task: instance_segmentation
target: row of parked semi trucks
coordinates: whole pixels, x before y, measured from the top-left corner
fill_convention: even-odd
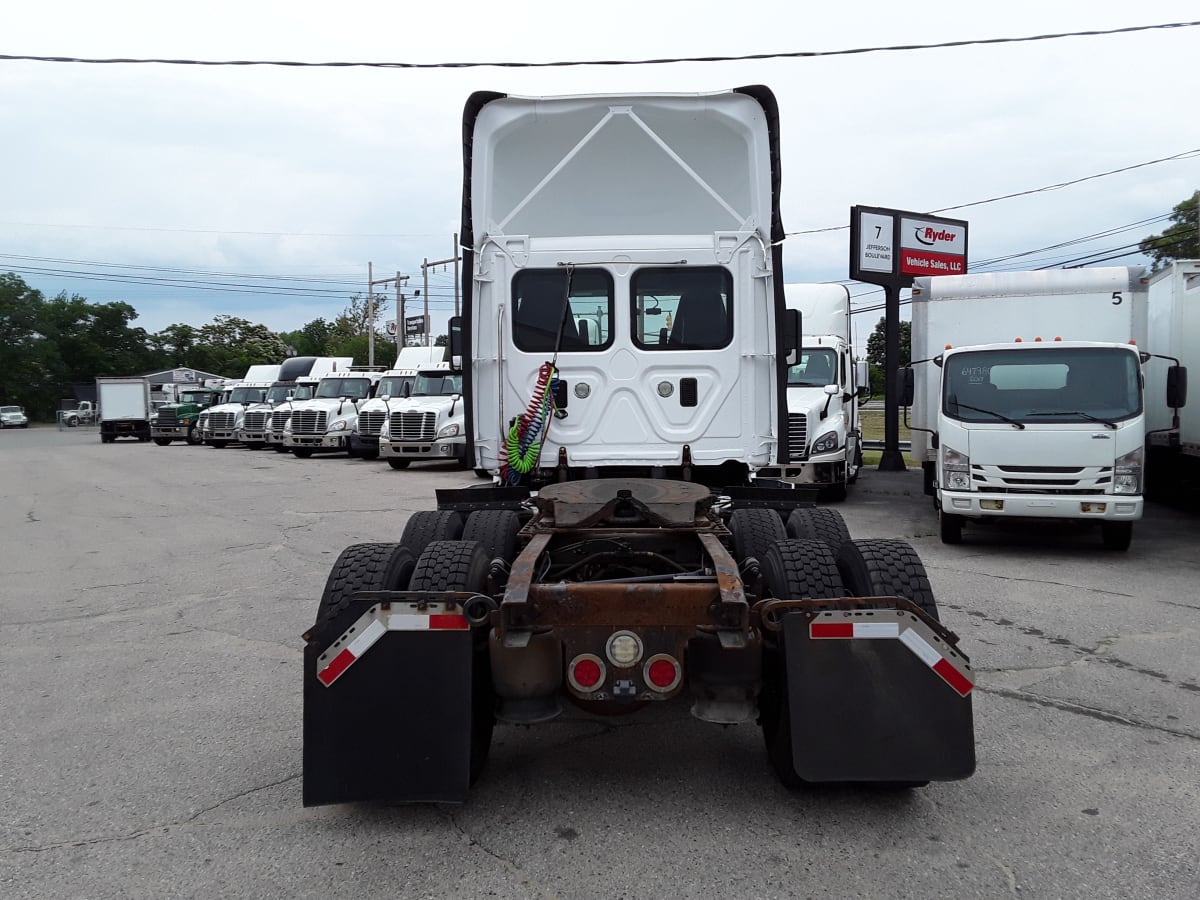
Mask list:
[[[443,347],[402,348],[391,370],[354,366],[351,358],[294,356],[280,365],[253,365],[240,380],[183,391],[179,402],[159,408],[150,437],[161,446],[177,441],[223,448],[235,443],[254,449],[270,447],[305,459],[319,453],[345,453],[356,458],[383,459],[399,470],[416,461],[457,461],[465,467],[473,466],[466,449],[465,409],[461,373],[452,372]],[[787,464],[770,467],[762,476],[817,488],[823,500],[842,501],[862,468],[860,401],[868,392],[867,363],[854,361],[848,290],[841,284],[786,284],[787,305],[800,311],[809,331],[796,364],[789,368],[787,398],[789,428]]]

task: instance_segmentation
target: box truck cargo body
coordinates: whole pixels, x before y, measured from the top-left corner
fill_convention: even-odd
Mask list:
[[[150,418],[151,414],[150,391],[148,382],[141,378],[115,378],[101,377],[96,379],[101,441],[105,443],[113,442],[117,437],[134,437],[143,442],[149,440],[151,435]]]
[[[1184,491],[1194,497],[1200,494],[1200,407],[1186,405],[1186,376],[1181,378],[1183,390],[1174,384],[1168,392],[1169,367],[1150,365],[1147,374],[1148,420],[1148,487],[1155,495],[1168,496]],[[1148,350],[1190,369],[1200,366],[1200,260],[1172,261],[1151,278],[1149,286],[1149,327]]]

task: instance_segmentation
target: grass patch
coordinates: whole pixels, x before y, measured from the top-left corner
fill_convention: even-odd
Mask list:
[[[885,437],[884,409],[878,409],[860,410],[860,422],[864,441],[883,441]],[[881,451],[863,450],[863,468],[877,468],[882,454]],[[902,415],[899,422],[898,437],[899,441],[903,442],[911,440],[911,432],[904,424]],[[906,465],[910,467],[919,467],[919,463],[906,453],[904,457]]]

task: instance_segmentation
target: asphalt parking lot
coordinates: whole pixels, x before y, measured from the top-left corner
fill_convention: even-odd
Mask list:
[[[980,679],[974,697],[979,766],[974,778],[899,794],[840,788],[789,792],[770,773],[757,727],[718,727],[690,719],[683,707],[607,722],[572,715],[535,729],[498,726],[488,768],[464,806],[300,806],[302,633],[310,624],[328,569],[346,544],[397,539],[409,512],[432,507],[434,488],[474,483],[472,473],[438,465],[395,471],[378,462],[121,442],[103,446],[93,431],[34,428],[0,434],[0,896],[7,897],[874,897],[1193,898],[1200,895],[1200,565],[1197,516],[1151,505],[1127,553],[1105,552],[1096,533],[1038,529],[969,531],[963,546],[942,546],[918,473],[866,472],[840,509],[854,537],[905,537],[924,558],[945,622],[958,633]]]

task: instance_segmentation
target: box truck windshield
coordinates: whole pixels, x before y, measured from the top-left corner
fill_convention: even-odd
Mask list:
[[[1037,422],[1092,422],[1115,423],[1141,414],[1140,368],[1137,353],[1115,348],[1061,348],[1025,350],[987,350],[962,352],[950,358],[943,380],[942,412],[950,418],[972,423],[1002,420],[1016,423]]]

